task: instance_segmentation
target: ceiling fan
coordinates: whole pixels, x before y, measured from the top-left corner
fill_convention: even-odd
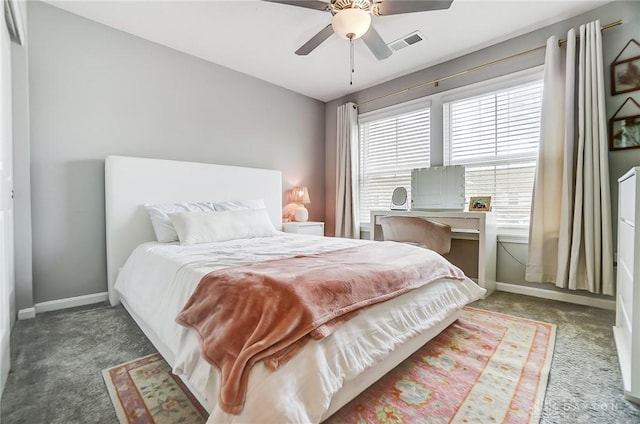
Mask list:
[[[383,16],[445,9],[449,8],[453,0],[333,0],[329,2],[317,0],[284,1],[276,0],[264,0],[271,2],[307,8],[331,13],[332,17],[331,23],[320,31],[296,51],[296,55],[307,55],[333,34],[334,32],[343,38],[352,41],[361,37],[364,42],[378,60],[388,59],[392,52],[380,35],[371,25],[372,16]]]

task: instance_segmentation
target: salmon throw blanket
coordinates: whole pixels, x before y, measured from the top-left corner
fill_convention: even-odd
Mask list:
[[[220,371],[219,406],[226,412],[237,415],[242,411],[250,368],[259,360],[266,359],[265,363],[273,369],[290,358],[311,338],[320,339],[328,335],[343,322],[358,313],[360,309],[392,298],[442,278],[465,279],[463,272],[434,252],[429,250],[394,242],[377,242],[350,248],[217,270],[205,275],[176,319],[177,322],[196,331],[200,338],[203,357]]]

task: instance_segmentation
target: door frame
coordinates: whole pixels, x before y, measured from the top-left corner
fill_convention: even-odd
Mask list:
[[[0,397],[3,393],[10,367],[10,337],[12,320],[11,316],[13,309],[12,299],[15,289],[15,270],[13,228],[13,161],[12,104],[11,53],[11,41],[21,45],[24,39],[20,5],[17,0],[3,1],[5,19],[0,19],[0,100],[0,164],[0,311]]]

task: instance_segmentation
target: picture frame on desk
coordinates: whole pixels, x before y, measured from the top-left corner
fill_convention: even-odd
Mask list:
[[[477,196],[475,197],[471,197],[469,202],[468,211],[483,211],[487,212],[491,210],[491,196]]]

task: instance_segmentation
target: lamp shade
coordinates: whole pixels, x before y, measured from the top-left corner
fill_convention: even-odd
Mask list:
[[[296,203],[309,204],[310,202],[310,198],[308,192],[308,190],[306,186],[297,186],[299,187],[294,187],[291,191],[291,201]]]
[[[368,11],[357,8],[347,8],[338,11],[332,18],[332,25],[334,32],[343,38],[348,39],[357,39],[364,35],[368,30],[371,24],[371,16]]]

